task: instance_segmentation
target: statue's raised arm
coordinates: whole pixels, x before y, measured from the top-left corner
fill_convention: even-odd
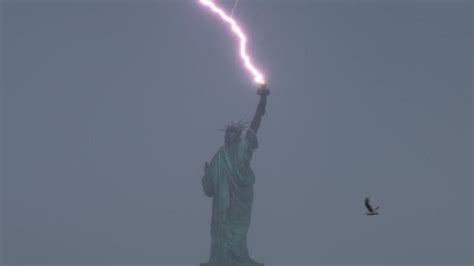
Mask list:
[[[265,84],[262,84],[258,90],[257,93],[261,97],[257,107],[256,112],[251,123],[250,127],[255,133],[256,134],[259,128],[261,121],[262,117],[265,113],[266,104],[267,100],[267,97],[270,93],[269,89],[267,88]]]

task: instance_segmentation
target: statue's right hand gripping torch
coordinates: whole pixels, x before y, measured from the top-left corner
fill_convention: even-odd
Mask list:
[[[262,98],[266,98],[270,93],[269,89],[268,89],[266,84],[264,83],[262,83],[257,91],[257,94],[261,96]]]
[[[270,91],[267,87],[265,83],[262,83],[257,91],[257,94],[261,96],[261,97],[260,101],[258,105],[258,109],[260,110],[261,115],[263,115],[265,114],[266,100],[267,96],[270,95]]]

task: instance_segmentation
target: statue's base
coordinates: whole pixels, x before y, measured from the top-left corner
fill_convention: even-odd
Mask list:
[[[261,263],[253,261],[252,262],[238,263],[200,263],[199,266],[264,266],[264,263]]]

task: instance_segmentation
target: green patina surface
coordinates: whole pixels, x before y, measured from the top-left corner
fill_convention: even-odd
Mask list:
[[[250,162],[253,152],[258,146],[257,138],[254,132],[250,129],[247,133],[245,138],[237,144],[233,145],[226,145],[220,148],[213,158],[202,179],[203,190],[206,195],[213,198],[212,205],[211,235],[212,237],[210,263],[237,262],[244,262],[250,260],[247,245],[247,232],[250,225],[252,204],[254,195],[253,185],[255,181],[255,176],[250,166]]]
[[[205,172],[202,178],[202,187],[205,195],[212,198],[211,240],[211,248],[209,262],[200,264],[202,266],[233,265],[231,266],[264,265],[250,258],[247,243],[247,233],[250,225],[252,206],[254,198],[254,191],[255,175],[250,165],[253,153],[258,147],[257,132],[261,118],[265,112],[266,98],[269,92],[265,91],[261,98],[254,118],[250,127],[247,131],[244,138],[240,139],[242,127],[234,124],[226,128],[226,144],[219,149],[213,157],[211,162],[205,166]]]

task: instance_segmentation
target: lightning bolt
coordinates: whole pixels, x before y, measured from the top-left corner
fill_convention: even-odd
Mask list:
[[[233,7],[231,11],[231,13],[230,17],[233,18],[233,16],[234,12],[237,7],[239,3],[239,0],[236,0]]]
[[[207,7],[215,13],[220,16],[220,17],[224,22],[228,23],[231,28],[232,32],[237,35],[240,41],[240,56],[243,61],[245,68],[250,72],[253,77],[255,82],[262,85],[266,83],[265,82],[263,75],[252,63],[250,57],[247,52],[247,38],[243,31],[236,21],[231,17],[226,14],[221,7],[217,6],[212,0],[198,0],[201,4]]]

